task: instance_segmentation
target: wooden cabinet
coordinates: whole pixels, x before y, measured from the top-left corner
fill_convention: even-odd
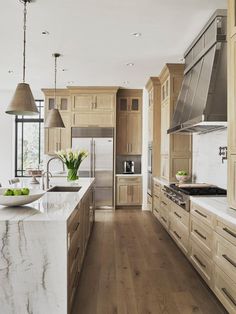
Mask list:
[[[117,148],[116,146],[117,155],[142,155],[142,116],[141,112],[142,90],[120,90],[118,93],[117,123]],[[134,96],[137,94],[139,96]]]
[[[228,51],[227,68],[228,74],[228,109],[227,107],[228,113],[228,185],[227,192],[228,198],[229,206],[236,209],[236,185],[235,187],[236,178],[236,122],[235,124],[236,118],[236,25],[236,11],[235,13],[236,1],[234,0],[228,0],[228,39],[227,37]]]
[[[192,158],[192,139],[191,135],[167,134],[167,130],[170,128],[172,120],[176,102],[179,94],[182,82],[183,76],[184,64],[166,64],[161,73],[159,77],[161,84],[161,113],[160,111],[161,119],[161,136],[160,169],[160,173],[161,177],[169,181],[176,181],[175,175],[178,170],[184,170],[191,174]]]
[[[79,283],[79,279],[90,235],[92,230],[92,226],[94,221],[94,199],[93,195],[94,191],[92,187],[85,195],[71,215],[68,221],[67,226],[68,258],[68,313],[71,313],[73,303],[76,291]]]
[[[71,104],[70,97],[66,90],[58,90],[56,98],[56,106],[55,103],[54,95],[52,90],[43,90],[45,94],[45,110],[44,119],[46,120],[50,110],[55,108],[59,109],[62,119],[65,125],[65,128],[48,128],[44,130],[44,153],[50,155],[54,155],[56,151],[63,149],[63,150],[71,148]]]
[[[142,177],[140,176],[131,176],[133,177],[125,176],[117,176],[116,184],[117,190],[116,201],[116,205],[121,206],[125,206],[129,205],[134,206],[141,206],[142,204]]]
[[[72,99],[72,127],[115,127],[116,98],[116,90],[104,92],[101,88],[96,94],[96,90],[88,89],[90,90],[73,90]]]
[[[161,149],[160,151],[161,139],[161,86],[160,81],[158,77],[151,77],[146,84],[146,88],[148,92],[148,102],[149,106],[148,111],[148,142],[152,144],[152,176],[160,176],[160,157]]]
[[[236,0],[228,0],[228,34],[230,38],[236,34]]]

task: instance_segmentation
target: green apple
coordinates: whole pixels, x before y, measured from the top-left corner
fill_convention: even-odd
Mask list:
[[[189,174],[185,171],[181,170],[182,171],[178,171],[176,175],[182,176],[186,176]]]
[[[21,189],[22,195],[29,195],[30,191],[28,188],[23,188]]]
[[[4,196],[10,196],[14,195],[14,194],[13,190],[9,189],[8,189],[4,192]]]
[[[18,196],[22,195],[22,193],[21,189],[15,189],[13,190],[14,196]]]

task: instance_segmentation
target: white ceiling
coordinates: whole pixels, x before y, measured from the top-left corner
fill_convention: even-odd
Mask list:
[[[59,70],[58,77],[59,88],[68,85],[68,81],[74,81],[73,85],[111,85],[124,86],[124,81],[129,81],[128,87],[140,88],[144,86],[148,77],[158,75],[165,62],[179,62],[185,50],[216,8],[226,8],[227,0],[105,0],[37,0],[36,2],[28,5],[28,34],[27,57],[27,72],[26,79],[30,84],[33,90],[37,91],[43,87],[53,87],[53,63],[52,52],[59,52],[64,55],[58,61]],[[22,13],[23,5],[17,0],[1,1],[0,21],[0,36],[1,40],[0,59],[0,90],[14,90],[22,75]],[[134,32],[141,32],[142,36],[138,38],[129,35]],[[51,34],[47,36],[41,34],[45,29]],[[133,62],[136,66],[130,67],[125,65],[129,62]],[[8,74],[8,70],[14,70],[13,74]],[[63,72],[63,68],[69,70]]]

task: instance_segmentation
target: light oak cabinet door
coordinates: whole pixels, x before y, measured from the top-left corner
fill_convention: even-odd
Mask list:
[[[95,102],[94,100],[95,106],[94,110],[95,109],[97,111],[114,111],[115,101],[115,95],[113,94],[99,94],[93,97],[95,97]]]
[[[83,112],[89,112],[93,109],[94,105],[94,96],[91,94],[80,94],[82,95],[77,95],[73,96],[73,109],[74,111]]]
[[[164,102],[161,107],[161,154],[168,154],[169,152],[169,148],[170,142],[169,137],[170,139],[170,135],[167,134],[167,131],[169,127],[170,113],[170,107],[168,102]]]
[[[58,109],[63,112],[70,112],[71,110],[71,98],[68,96],[56,96],[56,104],[55,106],[55,101],[54,96],[47,96],[45,99],[45,113],[48,114],[49,110],[57,108]]]
[[[129,185],[125,184],[124,185],[122,184],[123,185],[118,185],[117,198],[117,204],[120,205],[127,205],[129,202]]]
[[[228,17],[229,21],[228,26],[229,24],[229,30],[228,30],[230,38],[236,34],[236,0],[228,0]]]
[[[45,129],[45,154],[54,155],[56,151],[63,149],[64,150],[70,148],[71,148],[71,114],[68,112],[64,112],[60,111],[61,116],[63,121],[65,125],[65,128],[58,128],[60,129],[55,128],[51,128]]]
[[[116,189],[117,193],[116,203],[119,207],[120,206],[124,205],[125,206],[129,205],[138,206],[142,205],[142,181],[141,177],[131,176],[133,177],[117,177],[117,185]]]
[[[131,205],[141,205],[142,201],[142,188],[140,184],[136,184],[138,185],[132,185],[130,186],[131,190],[131,194],[130,192],[131,198],[131,202],[130,200]]]
[[[123,113],[118,115],[117,120],[117,154],[120,155],[124,154],[127,155],[138,155],[142,153],[142,147],[141,116],[140,114],[131,114]]]
[[[229,156],[228,165],[229,163],[228,170],[228,197],[229,205],[234,208],[236,208],[236,155],[230,154]]]
[[[114,127],[115,123],[115,119],[114,112],[103,112],[105,113],[99,112],[94,112],[95,110],[92,112],[74,112],[72,115],[72,126],[75,127]]]
[[[125,112],[141,113],[142,109],[141,102],[141,98],[139,97],[119,97],[118,100],[118,112],[124,113]]]

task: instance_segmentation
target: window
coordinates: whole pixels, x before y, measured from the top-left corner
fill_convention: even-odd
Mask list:
[[[35,100],[36,104],[39,110],[39,115],[31,116],[16,116],[15,123],[15,176],[18,177],[27,176],[26,170],[29,168],[38,168],[43,161],[43,150],[44,130],[43,126],[44,106],[44,100]]]

